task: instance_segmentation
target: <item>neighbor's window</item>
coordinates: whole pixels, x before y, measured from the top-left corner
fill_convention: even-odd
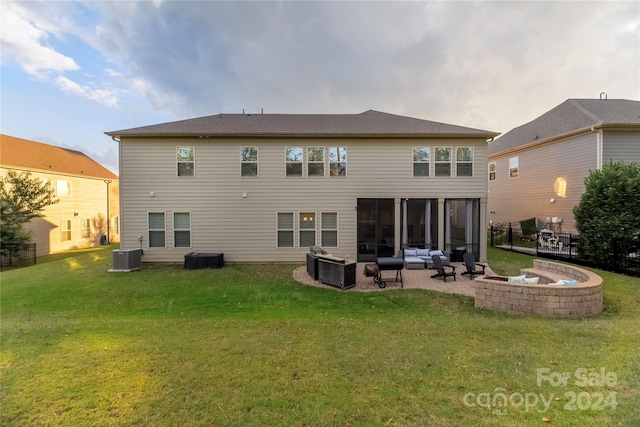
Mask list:
[[[174,212],[174,247],[191,247],[190,234],[190,213],[186,212]]]
[[[149,212],[148,217],[149,247],[165,247],[165,214],[161,212]]]
[[[346,176],[347,163],[347,151],[346,147],[329,147],[329,170],[330,176]]]
[[[294,247],[294,216],[293,212],[282,212],[277,214],[277,247],[287,247],[291,248]]]
[[[88,219],[82,219],[81,226],[81,237],[84,238],[89,238],[91,234],[90,231],[91,226],[90,221],[90,219],[86,218]]]
[[[292,176],[301,177],[303,168],[303,149],[300,147],[287,147],[285,156],[286,168],[286,176]]]
[[[70,196],[71,194],[71,181],[59,180],[56,183],[56,196]]]
[[[111,218],[111,233],[114,234],[119,234],[119,216],[116,215]]]
[[[509,177],[512,178],[518,177],[518,157],[513,157],[509,159]]]
[[[496,164],[495,162],[491,162],[490,164],[489,162],[489,180],[495,180],[496,178]]]
[[[317,176],[324,177],[324,147],[307,147],[308,159],[308,176]]]
[[[337,237],[338,231],[337,212],[322,212],[321,215],[321,238],[323,247],[337,247]]]
[[[451,176],[451,147],[435,147],[434,156],[435,176]]]
[[[469,177],[473,176],[473,147],[456,147],[456,173],[458,177]]]
[[[430,155],[430,147],[413,147],[413,177],[429,177]]]
[[[299,245],[300,247],[315,246],[315,227],[316,229],[315,213],[303,212],[299,214],[299,232],[300,238]]]
[[[258,176],[258,147],[241,147],[241,176],[247,176],[254,177]]]
[[[194,156],[194,146],[181,146],[177,148],[177,172],[178,176],[194,176],[195,165]]]
[[[60,239],[62,241],[70,241],[71,239],[71,227],[72,221],[70,220],[61,220],[60,223],[61,236]]]

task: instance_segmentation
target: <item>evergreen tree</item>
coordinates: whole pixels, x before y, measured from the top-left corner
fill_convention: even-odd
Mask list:
[[[19,173],[13,170],[9,170],[6,177],[2,179],[0,190],[0,249],[3,255],[14,255],[26,246],[30,241],[31,237],[29,232],[23,228],[32,218],[41,217],[44,208],[58,202],[54,195],[49,183],[38,178],[32,177],[30,172]]]
[[[580,234],[580,245],[579,249],[582,254],[595,260],[616,267],[623,257],[640,250],[640,162],[626,163],[621,161],[615,162],[611,161],[600,170],[592,171],[585,181],[585,190],[580,202],[573,210],[577,228]]]

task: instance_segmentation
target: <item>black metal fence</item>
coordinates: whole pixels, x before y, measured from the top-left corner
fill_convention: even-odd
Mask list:
[[[492,225],[490,229],[490,246],[522,253],[526,253],[537,257],[558,260],[615,272],[627,275],[640,277],[640,251],[629,251],[621,239],[612,238],[607,244],[612,253],[607,261],[600,260],[586,252],[580,250],[580,235],[568,233],[560,233],[541,230],[528,234],[523,232],[519,223],[505,223],[497,225]]]
[[[16,254],[12,255],[10,253],[3,251],[0,257],[1,260],[0,265],[0,271],[16,268],[31,266],[36,265],[36,244],[34,243],[29,244],[23,249]]]

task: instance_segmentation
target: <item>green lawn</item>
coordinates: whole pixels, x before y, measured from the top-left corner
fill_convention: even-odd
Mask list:
[[[218,270],[185,270],[178,266],[146,266],[133,273],[109,273],[112,246],[98,250],[81,252],[1,274],[1,425],[51,425],[238,426],[255,425],[278,426],[538,426],[542,425],[571,426],[640,426],[640,279],[598,271],[605,279],[605,313],[595,318],[568,320],[523,317],[475,309],[471,298],[420,290],[396,290],[368,293],[310,288],[292,280],[292,265],[230,265]],[[520,266],[531,266],[531,257],[489,249],[491,268],[502,274],[518,273]]]

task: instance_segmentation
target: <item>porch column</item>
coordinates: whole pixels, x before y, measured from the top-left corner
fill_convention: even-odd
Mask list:
[[[394,198],[394,255],[400,253],[401,228],[400,220],[401,216],[401,198]]]
[[[479,262],[487,262],[487,198],[481,198],[480,201],[479,216],[480,214],[479,229]]]
[[[407,199],[403,199],[402,202],[402,237],[400,250],[408,246],[408,228],[407,221],[408,217],[407,210]]]
[[[445,240],[445,198],[438,198],[438,244],[437,249],[444,250]]]

